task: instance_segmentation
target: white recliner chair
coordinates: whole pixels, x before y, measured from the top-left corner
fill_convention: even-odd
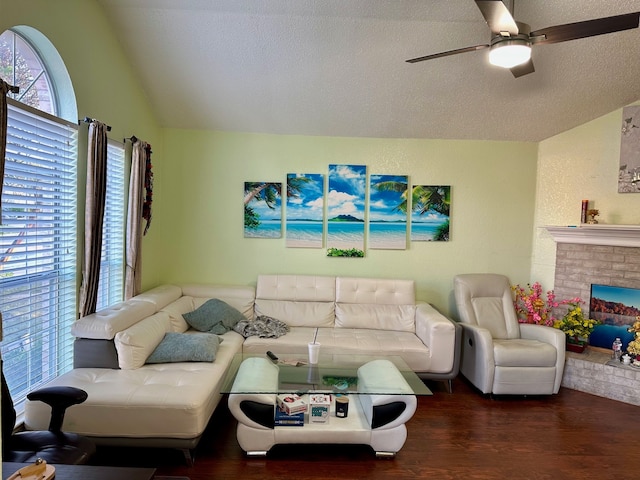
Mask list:
[[[561,384],[565,360],[565,335],[561,330],[546,326],[518,323],[511,292],[510,283],[506,276],[497,274],[462,274],[454,277],[454,292],[460,321],[464,330],[460,372],[483,393],[504,394],[554,394],[558,392]]]

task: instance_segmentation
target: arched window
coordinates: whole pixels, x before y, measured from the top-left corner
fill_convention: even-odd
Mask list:
[[[4,373],[18,412],[27,393],[71,368],[73,358],[71,325],[76,317],[77,211],[77,145],[78,127],[74,93],[64,64],[52,44],[40,33],[30,27],[18,27],[0,34],[0,78],[20,88],[20,92],[8,98],[8,125],[2,198],[2,224],[0,228],[0,311],[3,317],[3,336],[1,345]]]
[[[20,93],[10,93],[9,97],[25,104],[53,115],[57,115],[57,106],[53,94],[51,82],[47,72],[39,56],[26,40],[15,31],[7,30],[0,37],[0,61],[1,75],[5,81],[20,88]]]

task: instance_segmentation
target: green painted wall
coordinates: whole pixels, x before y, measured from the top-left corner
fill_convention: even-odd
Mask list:
[[[618,193],[618,180],[622,119],[622,108],[578,127],[540,142],[539,149],[536,207],[531,280],[541,282],[546,289],[554,288],[556,244],[546,230],[544,225],[576,225],[580,223],[582,198],[590,200],[590,208],[599,208],[598,222],[604,224],[640,224],[640,195],[632,193]]]
[[[216,282],[226,284],[254,284],[259,273],[285,273],[366,276],[416,279],[419,297],[447,312],[452,312],[452,281],[454,275],[465,272],[503,272],[516,281],[526,281],[529,277],[537,150],[537,144],[499,142],[341,138],[266,135],[184,130],[166,130],[163,200],[164,216],[171,228],[164,231],[161,280],[166,281]],[[413,242],[406,251],[368,250],[364,259],[326,258],[326,249],[306,249],[286,248],[284,239],[243,239],[243,185],[245,181],[277,181],[285,183],[287,173],[326,173],[330,163],[367,165],[368,173],[407,174],[412,184],[452,185],[451,242]]]
[[[0,32],[15,26],[25,25],[36,29],[51,41],[64,61],[74,87],[78,108],[77,117],[67,119],[74,122],[87,116],[101,120],[112,127],[109,137],[120,142],[126,137],[134,135],[152,144],[157,178],[155,188],[157,200],[154,210],[153,226],[143,241],[143,287],[153,286],[159,282],[158,262],[154,260],[160,247],[162,224],[161,195],[163,176],[160,170],[162,162],[162,133],[145,95],[144,89],[135,75],[100,6],[94,0],[23,0],[17,1],[1,0],[0,13]],[[79,166],[79,195],[84,196],[84,168]],[[80,207],[85,202],[80,197]]]
[[[460,272],[503,272],[516,282],[527,281],[530,274],[537,152],[537,144],[497,142],[332,138],[265,135],[160,129],[146,98],[144,88],[131,67],[100,6],[93,0],[24,0],[11,2],[3,1],[0,18],[0,31],[21,24],[37,28],[56,46],[68,69],[77,97],[78,118],[95,117],[112,126],[111,138],[120,140],[133,134],[152,143],[155,177],[153,225],[143,243],[143,288],[148,288],[163,282],[213,282],[225,284],[254,284],[258,273],[337,274],[416,279],[419,298],[429,301],[447,313],[453,312],[452,277]],[[285,181],[287,172],[326,173],[329,163],[365,164],[371,173],[408,175],[413,184],[444,184],[452,186],[451,242],[445,243],[412,243],[406,251],[368,251],[365,259],[326,258],[324,249],[288,249],[281,240],[243,239],[242,187],[244,181]]]

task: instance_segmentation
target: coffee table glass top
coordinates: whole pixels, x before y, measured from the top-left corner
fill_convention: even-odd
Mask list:
[[[222,386],[221,393],[300,393],[319,392],[352,394],[415,395],[431,395],[432,393],[400,356],[340,355],[320,354],[318,364],[310,365],[306,355],[286,354],[280,355],[277,361],[273,361],[263,354],[245,354],[235,354]],[[241,389],[232,388],[242,362],[251,358],[259,358],[264,360],[249,370],[243,370],[245,375],[256,375],[256,381],[243,381]],[[267,374],[274,371],[273,366],[277,367],[277,384],[262,381],[262,373]],[[360,376],[358,371],[363,365],[367,365]],[[391,362],[395,368],[389,369],[389,364],[380,360]],[[267,369],[263,372],[257,372],[262,368]]]

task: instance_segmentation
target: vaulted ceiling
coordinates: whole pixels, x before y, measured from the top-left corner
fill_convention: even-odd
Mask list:
[[[174,128],[312,135],[367,137],[539,141],[586,122],[640,99],[640,29],[547,45],[533,46],[535,73],[516,79],[508,71],[488,64],[488,49],[409,65],[405,59],[489,42],[490,32],[474,0],[99,0],[146,92],[162,126]],[[515,0],[515,18],[533,29],[638,11],[640,0]]]

